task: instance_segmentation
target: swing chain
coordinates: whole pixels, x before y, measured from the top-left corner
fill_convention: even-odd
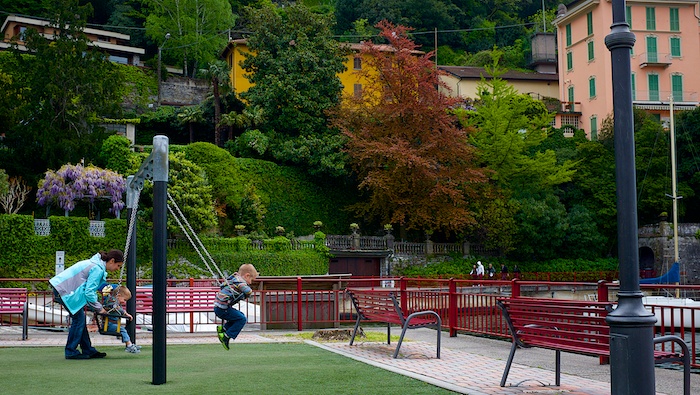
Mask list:
[[[136,219],[138,208],[141,189],[137,189],[134,200],[134,206],[132,209],[131,215],[129,219],[126,242],[123,259],[126,261],[128,256],[130,244],[131,240],[133,236],[133,231],[136,225]],[[122,265],[120,272],[119,283],[120,284],[122,283],[125,267],[127,265]]]

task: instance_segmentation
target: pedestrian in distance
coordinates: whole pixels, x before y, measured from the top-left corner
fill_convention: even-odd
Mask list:
[[[489,279],[493,279],[495,274],[495,269],[493,266],[493,264],[489,263],[487,270],[487,272]]]
[[[476,273],[477,275],[477,279],[482,280],[484,276],[485,270],[484,272],[484,268],[481,262],[482,261],[477,261],[477,269]]]
[[[471,279],[476,279],[477,277],[477,266],[478,265],[474,264],[472,269],[469,274],[471,277]]]
[[[512,271],[513,272],[513,276],[515,279],[519,279],[520,277],[521,270],[519,268],[517,264],[515,264]]]
[[[232,306],[244,299],[248,298],[252,293],[252,289],[249,285],[258,277],[258,272],[252,264],[242,264],[237,272],[227,278],[225,283],[217,293],[214,305],[214,311],[217,317],[223,319],[223,325],[217,326],[217,331],[218,337],[221,343],[226,350],[230,349],[229,344],[231,339],[235,339],[239,334],[247,322],[246,317],[242,312]]]
[[[502,262],[501,269],[501,280],[507,280],[508,278],[508,269],[504,262],[503,264]]]
[[[105,315],[106,311],[98,299],[97,291],[100,285],[106,282],[107,272],[119,270],[123,264],[123,255],[122,251],[114,249],[107,252],[100,252],[88,259],[76,263],[49,280],[53,289],[54,301],[62,305],[70,313],[71,323],[65,348],[65,359],[81,359],[104,358],[107,354],[97,351],[92,345],[86,323],[85,308]]]

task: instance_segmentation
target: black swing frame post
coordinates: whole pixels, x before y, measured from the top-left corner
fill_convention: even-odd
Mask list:
[[[152,384],[157,385],[166,383],[166,300],[167,280],[166,276],[167,256],[167,216],[167,186],[169,165],[168,158],[168,136],[156,135],[153,139],[153,150],[143,163],[128,185],[129,191],[142,190],[145,179],[152,180],[154,184],[153,195],[153,314],[152,320],[153,328],[153,363]],[[134,244],[131,256],[135,259],[135,228],[134,231]],[[135,276],[135,260],[131,272]],[[131,293],[135,295],[135,279]],[[135,316],[135,301],[133,305],[133,316]],[[131,312],[128,304],[126,310]]]

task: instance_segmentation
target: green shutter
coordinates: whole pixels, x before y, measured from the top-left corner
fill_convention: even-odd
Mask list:
[[[648,76],[649,98],[650,101],[658,101],[659,99],[659,76],[656,74],[649,74]]]
[[[673,57],[680,57],[681,55],[681,48],[680,37],[671,37],[670,39],[671,55]]]
[[[680,31],[679,10],[678,8],[670,8],[670,30],[673,31]]]
[[[672,75],[671,78],[672,88],[672,92],[674,100],[675,101],[683,101],[683,83],[682,76],[680,75]]]
[[[655,8],[653,7],[646,7],[646,29],[649,30],[656,30],[655,12]]]
[[[592,35],[593,33],[593,25],[592,12],[588,12],[590,13],[587,13],[587,33],[588,35]]]
[[[590,132],[591,140],[596,141],[598,136],[597,135],[597,117],[593,115],[590,119]]]
[[[594,43],[593,41],[589,41],[587,44],[588,48],[588,60],[590,61],[594,59]]]
[[[567,64],[567,70],[572,70],[573,66],[573,57],[572,52],[567,52],[566,56]]]
[[[654,63],[658,61],[657,48],[657,41],[656,37],[648,37],[646,38],[647,50],[647,62]]]
[[[596,95],[596,88],[595,77],[589,79],[589,96],[590,98],[594,98]]]
[[[632,99],[633,101],[636,100],[636,74],[632,73],[631,76],[631,81]]]
[[[567,46],[571,46],[572,44],[572,37],[571,24],[567,24],[565,28],[566,34],[566,44]]]
[[[631,6],[626,6],[626,20],[631,30],[632,26],[632,19]]]

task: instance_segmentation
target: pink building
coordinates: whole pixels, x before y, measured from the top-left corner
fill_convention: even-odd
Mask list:
[[[675,110],[692,110],[699,105],[700,74],[694,69],[700,67],[700,11],[698,1],[682,0],[626,0],[626,18],[636,39],[631,56],[632,90],[634,107],[644,109],[659,117],[660,121],[667,122],[670,116],[669,103],[673,99]],[[567,125],[584,130],[589,138],[596,139],[603,120],[612,116],[613,104],[611,55],[605,44],[605,37],[611,32],[612,16],[612,0],[578,0],[566,6],[560,5],[554,24],[557,28],[557,37],[560,97],[562,108],[556,119],[556,127],[563,127]]]

